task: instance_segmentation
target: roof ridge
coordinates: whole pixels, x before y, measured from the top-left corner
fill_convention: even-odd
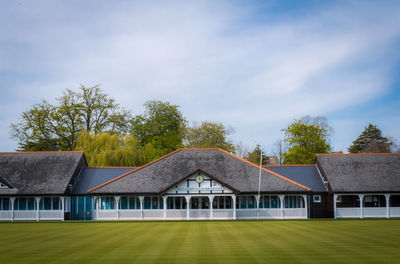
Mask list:
[[[100,188],[124,177],[132,173],[142,169],[158,161],[176,153],[184,149],[178,149],[165,155],[144,165],[140,166],[133,170],[119,176],[102,184],[99,185],[88,190],[88,192],[90,192]]]
[[[400,153],[316,153],[318,154],[314,154],[317,155],[321,156],[338,155],[338,156],[345,155],[400,155]]]
[[[279,174],[267,169],[263,167],[260,168],[263,170],[275,176],[287,181],[300,187],[307,190],[311,191],[311,188],[305,186],[299,183],[285,177]],[[255,167],[259,168],[261,167],[257,165],[249,161],[239,157],[229,152],[219,148],[218,150],[223,152],[231,156],[249,164]]]

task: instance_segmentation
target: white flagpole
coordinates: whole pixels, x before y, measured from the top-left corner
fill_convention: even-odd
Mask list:
[[[262,144],[260,147],[260,165],[259,174],[258,191],[258,199],[256,199],[258,211],[257,209],[257,220],[259,217],[259,207],[260,199],[261,195],[260,197],[261,182],[262,166]]]

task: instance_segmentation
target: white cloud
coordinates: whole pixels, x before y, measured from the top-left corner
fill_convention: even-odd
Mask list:
[[[265,22],[258,16],[257,23],[253,21],[254,8],[226,2],[167,2],[159,3],[142,3],[120,2],[116,5],[107,2],[97,5],[81,4],[74,6],[63,2],[38,5],[34,2],[28,2],[20,8],[9,7],[0,22],[8,21],[0,40],[5,52],[0,52],[0,72],[20,74],[24,78],[9,83],[15,100],[30,105],[42,98],[50,99],[60,95],[63,89],[78,87],[80,83],[87,85],[102,84],[106,92],[117,99],[124,107],[140,112],[144,101],[154,99],[167,100],[180,105],[185,115],[191,120],[213,120],[232,125],[236,131],[234,138],[250,144],[256,141],[271,145],[281,133],[280,129],[292,119],[307,114],[315,115],[319,114],[328,115],[339,109],[368,101],[387,92],[390,64],[399,58],[386,56],[395,49],[394,42],[400,37],[400,23],[397,17],[399,6],[372,3],[350,4],[323,10],[293,19],[278,19]],[[16,118],[21,110],[5,115],[1,119]],[[15,52],[7,52],[16,46]]]

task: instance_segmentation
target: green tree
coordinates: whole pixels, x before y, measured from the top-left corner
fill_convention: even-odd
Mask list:
[[[260,163],[261,149],[261,145],[259,144],[257,144],[253,151],[249,152],[245,158],[247,160],[255,164],[259,165]],[[263,150],[262,159],[262,164],[265,165],[267,164],[267,161],[268,157],[263,153],[265,153]]]
[[[182,114],[179,110],[177,105],[172,105],[168,102],[154,101],[149,101],[144,104],[145,108],[145,111],[143,115],[138,115],[133,118],[131,122],[131,133],[138,138],[140,146],[146,148],[146,152],[149,158],[154,159],[167,154],[179,148],[183,148],[183,137],[186,121]]]
[[[227,137],[232,133],[232,129],[228,129],[221,123],[211,122],[205,121],[198,125],[194,124],[193,126],[187,127],[185,131],[184,142],[185,147],[192,148],[220,148],[225,150],[229,152],[235,152],[235,147],[232,143]]]
[[[87,131],[82,131],[78,138],[75,150],[84,151],[89,166],[137,166],[142,164],[140,149],[137,138],[129,134],[125,135],[119,135],[115,133],[107,133],[107,132],[96,134],[91,133]]]
[[[82,85],[78,93],[68,89],[57,100],[55,105],[50,104],[44,100],[39,104],[35,104],[30,110],[23,112],[19,120],[15,123],[11,123],[11,137],[18,141],[19,149],[28,151],[41,150],[73,150],[76,144],[77,137],[82,130],[90,131],[96,134],[104,131],[123,134],[127,132],[129,128],[130,113],[124,109],[120,109],[118,104],[114,100],[104,93],[98,85],[88,88]]]
[[[318,123],[314,123],[311,121],[305,123],[300,120],[296,120],[288,126],[288,128],[282,130],[285,132],[285,141],[287,148],[283,155],[284,164],[308,164],[313,163],[316,153],[328,153],[331,148],[328,142],[328,138],[330,134],[326,126],[322,126]]]
[[[354,140],[352,145],[347,149],[351,153],[387,153],[391,152],[391,149],[394,144],[393,140],[387,137],[383,137],[382,132],[377,126],[370,123],[367,127],[365,127],[360,136],[355,140]]]

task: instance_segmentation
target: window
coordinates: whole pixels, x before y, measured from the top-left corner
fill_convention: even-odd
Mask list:
[[[319,195],[313,195],[313,202],[316,203],[321,203],[321,196]]]

